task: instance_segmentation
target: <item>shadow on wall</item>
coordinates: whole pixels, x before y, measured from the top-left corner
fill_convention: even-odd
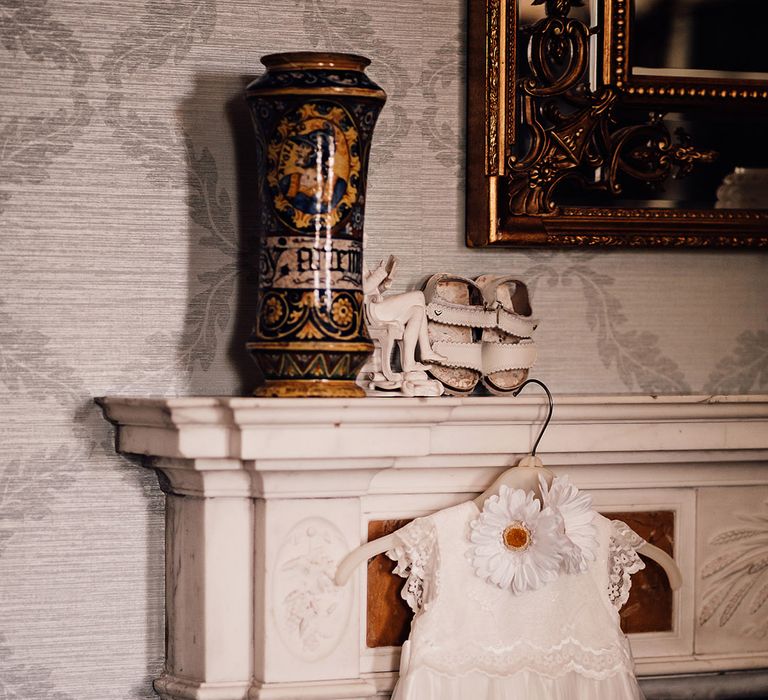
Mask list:
[[[236,394],[249,395],[260,382],[259,370],[245,349],[256,314],[257,266],[260,207],[257,167],[258,145],[245,98],[245,87],[254,77],[207,73],[196,76],[193,91],[181,104],[180,117],[187,162],[188,248],[188,301],[183,336],[176,351],[179,365],[187,369],[189,376],[189,392],[196,395],[212,393],[212,386],[221,386],[222,379],[205,377],[216,361],[227,365],[234,376]]]
[[[78,406],[74,418],[74,435],[83,441],[83,446],[89,456],[98,455],[99,469],[105,466],[117,470],[121,479],[131,488],[138,486],[146,508],[146,522],[143,532],[143,550],[146,554],[144,591],[146,604],[146,621],[143,633],[146,674],[131,689],[131,700],[156,700],[157,696],[153,688],[153,681],[162,674],[165,660],[165,572],[164,529],[161,524],[164,517],[165,503],[164,493],[168,491],[165,477],[161,471],[148,469],[148,456],[131,454],[121,452],[115,422],[110,419],[100,398],[83,400]],[[44,697],[59,700],[75,700],[69,695],[48,694]],[[96,579],[102,585],[109,586],[109,578],[106,571]],[[134,545],[141,541],[140,532],[134,529]],[[102,598],[115,592],[108,589],[101,593]],[[95,561],[87,562],[86,567],[99,566]]]

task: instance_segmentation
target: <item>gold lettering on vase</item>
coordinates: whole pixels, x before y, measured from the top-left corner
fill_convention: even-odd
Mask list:
[[[259,263],[262,287],[290,289],[312,288],[359,289],[362,282],[362,270],[363,258],[362,245],[359,241],[344,239],[334,239],[333,246],[313,245],[307,237],[274,236],[265,239],[261,252]]]

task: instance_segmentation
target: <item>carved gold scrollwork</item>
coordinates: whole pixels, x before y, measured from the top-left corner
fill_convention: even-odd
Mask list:
[[[522,128],[516,152],[510,154],[507,163],[510,176],[508,193],[510,214],[533,216],[560,214],[552,195],[557,186],[566,179],[576,179],[586,188],[604,190],[615,194],[621,191],[620,176],[658,184],[671,176],[684,177],[696,164],[713,162],[716,152],[697,150],[686,136],[680,136],[676,144],[659,114],[652,115],[647,123],[617,127],[615,113],[618,92],[610,86],[594,91],[589,88],[588,73],[590,29],[584,22],[567,16],[573,6],[583,5],[582,0],[535,0],[533,4],[546,4],[547,17],[519,33],[521,39],[527,35],[527,74],[517,80]]]
[[[595,155],[599,149],[594,139],[602,137],[601,124],[601,115],[609,113],[615,100],[615,93],[606,89],[589,106],[569,117],[558,116],[558,124],[550,128],[544,127],[538,116],[538,106],[531,94],[523,97],[523,117],[531,131],[531,146],[524,158],[518,162],[510,157],[510,165],[513,175],[510,185],[510,209],[515,214],[539,215],[556,212],[556,206],[552,200],[552,191],[566,177],[583,178],[583,174],[577,170],[585,159],[596,166],[603,160]]]
[[[694,147],[689,136],[679,128],[676,133],[679,143],[673,143],[672,136],[664,125],[660,114],[652,115],[648,124],[628,127],[617,130],[611,137],[611,154],[609,160],[609,189],[617,194],[621,189],[617,181],[617,172],[623,172],[631,177],[648,183],[661,182],[672,176],[679,179],[690,173],[697,163],[713,163],[716,159],[717,153],[711,150],[701,151]]]
[[[528,64],[533,78],[523,80],[521,86],[525,93],[534,96],[546,97],[564,93],[577,85],[584,75],[588,62],[589,30],[583,22],[575,19],[557,16],[545,19],[535,25],[530,32],[530,38]]]

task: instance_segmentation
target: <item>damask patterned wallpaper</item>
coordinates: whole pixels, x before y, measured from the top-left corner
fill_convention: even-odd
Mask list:
[[[0,0],[0,578],[0,697],[18,700],[94,700],[148,698],[163,655],[162,497],[150,472],[115,455],[110,431],[91,401],[100,394],[240,393],[253,383],[254,371],[241,349],[248,328],[252,247],[246,233],[254,219],[252,144],[242,88],[259,70],[258,56],[280,50],[313,49],[361,52],[374,60],[369,72],[390,94],[375,136],[366,226],[369,264],[392,252],[401,256],[399,288],[417,285],[431,272],[515,272],[532,287],[541,350],[537,373],[556,393],[693,392],[761,392],[768,389],[768,257],[758,254],[643,252],[586,253],[470,251],[463,246],[464,13],[462,0],[97,0]]]

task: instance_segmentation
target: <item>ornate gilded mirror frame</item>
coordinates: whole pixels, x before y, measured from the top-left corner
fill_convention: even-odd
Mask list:
[[[626,208],[610,206],[580,206],[558,202],[558,187],[567,180],[577,180],[584,189],[618,195],[624,178],[659,184],[671,176],[680,176],[716,158],[716,152],[699,149],[684,136],[671,135],[662,114],[686,99],[704,104],[700,90],[718,90],[707,104],[725,104],[730,100],[755,104],[763,95],[741,94],[741,84],[706,85],[681,79],[637,77],[630,74],[627,59],[631,37],[627,0],[597,0],[604,27],[593,28],[569,14],[582,0],[469,0],[468,77],[467,236],[468,246],[739,247],[768,248],[768,210],[716,209]],[[546,6],[546,17],[530,27],[518,27],[518,2]],[[643,104],[645,119],[623,122],[619,116],[629,97]],[[597,33],[603,66],[590,65],[591,36]],[[603,84],[592,87],[589,70],[597,74],[602,67]]]

